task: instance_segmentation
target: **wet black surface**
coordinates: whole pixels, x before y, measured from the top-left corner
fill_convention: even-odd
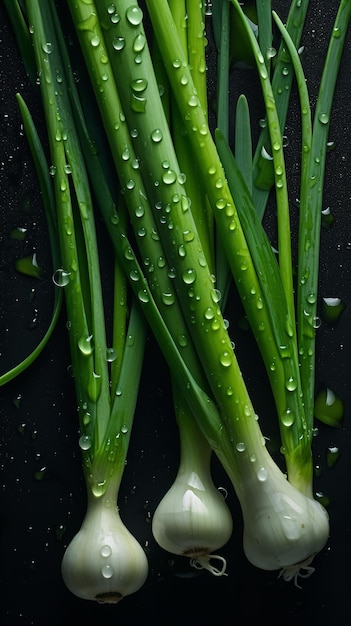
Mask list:
[[[351,443],[350,439],[351,269],[351,219],[350,204],[351,120],[350,83],[351,46],[349,35],[340,72],[330,130],[330,140],[335,141],[335,149],[328,154],[324,200],[335,218],[333,229],[322,229],[320,297],[341,297],[347,306],[336,326],[323,323],[317,334],[317,388],[328,385],[343,401],[346,409],[341,429],[320,425],[314,444],[315,462],[320,469],[314,488],[330,499],[331,535],[327,545],[315,561],[316,574],[302,582],[302,590],[277,579],[277,574],[259,571],[246,562],[241,546],[241,517],[232,488],[221,467],[214,463],[215,484],[228,490],[227,501],[234,514],[234,536],[221,552],[228,560],[228,577],[215,578],[206,573],[195,575],[181,559],[174,559],[156,546],[151,534],[151,518],[157,503],[174,478],[178,459],[177,433],[173,421],[168,372],[152,339],[148,342],[145,365],[134,429],[120,496],[120,507],[123,520],[147,550],[150,566],[149,578],[143,588],[117,606],[100,606],[77,599],[64,587],[59,570],[64,548],[79,528],[85,509],[85,493],[78,446],[76,405],[73,383],[67,371],[70,361],[63,313],[49,345],[29,370],[0,390],[0,625],[5,626],[60,626],[68,618],[81,624],[114,620],[120,624],[142,624],[147,620],[157,624],[234,624],[239,626],[262,619],[268,624],[348,623],[351,618],[350,587],[351,528],[350,517]],[[37,122],[41,117],[38,95],[29,87],[2,4],[0,6],[0,374],[15,364],[36,346],[50,321],[52,302],[52,271],[47,234],[37,182],[23,133],[15,98],[17,90],[29,101]],[[328,37],[338,2],[311,1],[303,42],[304,65],[312,99],[314,103]],[[227,311],[242,367],[258,414],[264,420],[272,409],[272,402],[249,335],[238,328],[241,315],[234,292]],[[285,132],[290,139],[286,154],[293,207],[299,178],[293,174],[298,158],[297,134],[299,117],[294,97]],[[14,260],[35,253],[44,273],[41,281],[15,272]],[[331,470],[326,463],[327,450],[334,445],[340,450],[340,459]],[[252,98],[254,102],[256,85],[252,73],[238,74],[236,85],[252,83]],[[16,228],[26,229],[24,241],[14,240],[10,233]]]

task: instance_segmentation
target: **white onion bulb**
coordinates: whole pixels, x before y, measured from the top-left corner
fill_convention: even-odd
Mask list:
[[[89,496],[87,512],[81,528],[68,546],[62,561],[62,573],[65,584],[71,592],[82,599],[93,600],[103,603],[116,603],[124,597],[137,591],[144,583],[148,574],[148,562],[144,551],[138,542],[123,523],[120,517],[117,506],[104,496],[100,498]]]

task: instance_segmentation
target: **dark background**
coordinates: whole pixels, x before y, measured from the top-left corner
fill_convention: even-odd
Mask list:
[[[147,551],[150,569],[148,580],[140,591],[115,606],[103,606],[77,599],[64,586],[59,568],[65,547],[78,530],[85,511],[85,490],[81,470],[75,395],[68,369],[70,360],[63,312],[49,345],[30,369],[0,390],[0,626],[60,626],[67,619],[88,623],[90,619],[129,625],[150,621],[156,624],[234,624],[240,626],[262,618],[267,624],[349,623],[351,619],[351,526],[349,514],[351,501],[350,380],[351,328],[351,218],[350,209],[351,113],[350,90],[351,45],[348,37],[338,82],[329,136],[336,148],[328,154],[323,208],[329,207],[335,219],[333,228],[322,230],[320,288],[320,297],[340,297],[347,307],[334,327],[324,322],[317,334],[317,389],[327,385],[343,400],[345,409],[343,424],[338,430],[319,423],[314,445],[316,471],[315,490],[329,499],[331,534],[327,545],[315,561],[316,573],[302,582],[302,590],[277,579],[277,573],[257,570],[246,561],[241,548],[242,522],[236,499],[227,477],[214,459],[214,482],[228,491],[227,501],[235,516],[232,540],[219,552],[228,560],[227,577],[216,578],[207,573],[194,573],[183,558],[175,558],[159,549],[151,535],[151,517],[156,506],[176,474],[178,459],[178,439],[173,417],[167,368],[152,338],[148,341],[144,371],[129,454],[120,494],[121,517]],[[35,347],[49,324],[53,299],[52,271],[47,233],[37,184],[15,100],[17,90],[28,100],[36,120],[43,126],[38,95],[28,84],[3,6],[0,1],[0,374],[13,366]],[[242,312],[233,289],[227,312],[240,363],[257,411],[263,421],[275,409],[250,334],[239,329]],[[311,0],[303,41],[303,60],[312,102],[314,104],[327,43],[338,3]],[[298,196],[299,114],[294,94],[285,132],[290,141],[286,151],[293,223],[296,227],[296,200]],[[253,119],[262,117],[255,74],[250,70],[235,70],[233,78],[233,95],[240,93],[242,83],[252,102]],[[44,273],[41,280],[25,276],[15,271],[15,260],[35,252]],[[337,446],[341,457],[331,470],[326,464],[326,453],[330,446]],[[18,227],[27,229],[24,241],[15,241],[10,234]],[[289,3],[274,2],[282,18]],[[273,229],[273,210],[266,219],[268,229]],[[213,85],[216,73],[208,60]],[[102,262],[108,264],[108,252]]]

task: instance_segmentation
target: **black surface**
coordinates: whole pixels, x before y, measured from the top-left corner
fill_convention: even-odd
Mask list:
[[[301,590],[251,566],[241,552],[241,516],[230,483],[218,463],[214,463],[215,484],[228,490],[227,502],[234,513],[234,536],[221,552],[228,560],[227,578],[213,578],[209,573],[194,574],[182,559],[174,559],[157,547],[151,536],[151,516],[160,498],[173,480],[177,468],[178,454],[177,432],[173,420],[168,373],[156,346],[149,340],[134,431],[120,495],[121,517],[147,550],[150,567],[149,578],[142,589],[116,606],[103,606],[79,600],[66,589],[61,579],[60,564],[65,547],[78,529],[85,511],[85,493],[78,446],[76,404],[72,380],[67,371],[70,361],[63,313],[53,338],[33,367],[0,390],[0,625],[5,626],[59,626],[69,619],[75,623],[106,622],[128,625],[146,623],[177,625],[198,624],[242,625],[263,619],[267,624],[348,624],[351,620],[350,582],[351,530],[349,513],[351,504],[350,379],[351,329],[351,220],[350,201],[351,121],[350,82],[351,46],[348,38],[340,73],[330,131],[336,149],[328,155],[324,201],[325,208],[329,206],[336,221],[332,229],[322,230],[320,297],[339,296],[347,306],[336,327],[324,323],[318,331],[317,354],[317,387],[327,385],[345,401],[345,417],[340,430],[320,425],[314,444],[315,462],[321,470],[314,487],[330,499],[331,537],[315,563],[317,572],[303,582]],[[14,96],[19,90],[30,102],[37,121],[41,116],[38,95],[29,87],[3,7],[0,2],[0,373],[25,356],[37,343],[51,319],[52,293],[50,254],[38,187],[23,133]],[[303,43],[305,47],[303,60],[313,103],[316,95],[322,64],[337,2],[311,1]],[[239,329],[240,312],[234,294],[227,313],[244,373],[258,413],[263,420],[273,408],[250,336]],[[286,132],[290,142],[286,152],[293,207],[299,178],[293,175],[298,158],[299,114],[293,97]],[[14,262],[18,257],[35,252],[44,272],[42,281],[16,273]],[[235,78],[237,86],[251,84],[253,103],[257,86],[252,72],[242,71]],[[341,457],[332,470],[326,466],[327,447],[338,446]],[[17,227],[27,228],[25,241],[14,241],[9,235]],[[283,11],[287,3],[274,3]]]

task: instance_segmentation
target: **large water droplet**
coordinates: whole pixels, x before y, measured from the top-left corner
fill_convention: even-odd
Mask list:
[[[196,278],[196,273],[195,269],[191,268],[188,268],[182,275],[183,280],[187,285],[192,284],[195,282]]]
[[[92,353],[93,349],[92,335],[88,335],[90,336],[81,337],[78,342],[78,347],[80,351],[84,356],[88,356]]]
[[[58,268],[53,275],[52,279],[55,285],[59,287],[65,287],[69,282],[70,278],[70,273],[61,268]]]
[[[268,474],[267,469],[263,467],[260,467],[257,473],[257,477],[260,482],[264,482],[267,480]]]
[[[232,356],[230,352],[229,351],[225,351],[221,353],[219,357],[220,364],[224,367],[230,367],[230,366],[232,363]]]
[[[293,425],[295,418],[294,412],[292,410],[288,409],[287,408],[281,416],[281,420],[285,427],[290,427]]]
[[[327,113],[320,113],[318,117],[319,121],[324,125],[328,124],[329,120],[329,117]]]
[[[136,6],[132,6],[127,9],[126,14],[127,19],[132,26],[138,26],[142,21],[143,17],[143,13],[141,9]]]
[[[101,570],[102,576],[107,579],[111,578],[113,576],[114,572],[113,568],[111,565],[107,564],[103,566]]]
[[[92,440],[90,436],[86,435],[82,435],[79,439],[79,445],[82,450],[86,451],[90,449],[92,445]]]
[[[151,134],[151,138],[154,143],[158,143],[162,140],[163,136],[162,132],[161,130],[157,128],[158,129],[154,129]]]
[[[110,557],[112,553],[112,550],[110,546],[106,544],[107,545],[103,545],[100,552],[101,556],[102,556],[106,558]]]

